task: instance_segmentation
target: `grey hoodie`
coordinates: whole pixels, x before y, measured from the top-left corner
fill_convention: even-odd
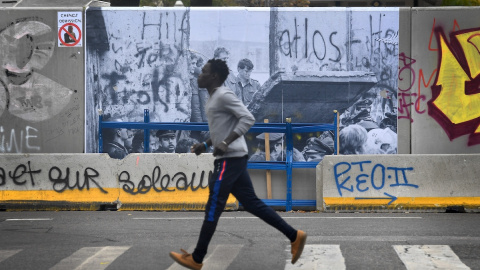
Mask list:
[[[233,131],[240,136],[228,146],[227,152],[222,156],[217,156],[216,158],[242,157],[243,156],[248,155],[248,149],[243,135],[246,133],[255,122],[255,119],[242,102],[238,98],[235,93],[225,86],[222,86],[217,88],[209,98],[206,104],[206,111],[211,139],[214,146],[220,143]]]

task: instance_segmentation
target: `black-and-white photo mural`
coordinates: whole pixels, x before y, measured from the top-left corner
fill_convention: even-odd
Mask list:
[[[250,110],[258,122],[283,123],[287,117],[294,123],[334,123],[334,109],[339,112],[340,131],[339,136],[341,154],[397,154],[397,102],[399,9],[393,8],[213,8],[140,8],[136,9],[90,8],[86,13],[86,152],[98,152],[98,113],[102,111],[104,121],[143,122],[144,108],[149,110],[151,122],[206,122],[204,107],[209,94],[205,89],[199,88],[196,81],[202,67],[209,59],[216,58],[226,61],[231,71],[225,83]],[[151,130],[149,152],[166,153],[187,153],[191,144],[207,140],[207,131]],[[334,132],[294,133],[294,161],[318,161],[334,151]],[[103,151],[115,158],[122,158],[129,153],[143,152],[143,130],[104,129],[103,134]],[[265,160],[265,134],[252,132],[247,134],[251,160]],[[285,134],[269,134],[271,160],[284,160]]]

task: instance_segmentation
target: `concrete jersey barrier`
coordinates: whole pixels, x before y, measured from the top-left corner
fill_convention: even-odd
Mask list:
[[[480,210],[480,182],[478,178],[480,171],[480,155],[470,154],[463,155],[351,155],[327,156],[317,167],[317,209],[322,210],[367,210],[384,209],[397,210],[420,209],[437,209],[455,206],[462,206],[467,209]]]
[[[0,154],[0,208],[4,210],[186,210],[203,210],[208,197],[208,180],[212,171],[214,157],[210,154],[196,156],[192,154],[131,154],[122,160],[110,159],[107,154]],[[394,210],[401,211],[435,209],[443,209],[454,206],[459,206],[476,211],[480,211],[480,180],[478,182],[480,155],[352,155],[326,156],[316,169],[317,209],[322,211],[369,210]],[[226,210],[238,210],[238,203],[232,195],[227,202]]]
[[[210,153],[198,156],[191,154],[131,154],[122,160],[111,159],[107,154],[6,154],[0,156],[0,207],[6,210],[117,210],[203,210],[208,198],[208,181],[213,169],[213,157]],[[226,209],[233,210],[238,208],[236,199],[231,195],[227,202]]]

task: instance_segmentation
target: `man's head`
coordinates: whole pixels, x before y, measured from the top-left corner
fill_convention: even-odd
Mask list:
[[[249,80],[250,78],[250,76],[254,66],[250,59],[245,58],[245,59],[240,60],[237,66],[239,77],[244,80]]]
[[[163,149],[164,151],[172,153],[175,152],[176,145],[177,143],[176,142],[175,131],[171,130],[158,130],[156,134],[159,139],[159,148]]]
[[[189,73],[193,75],[194,75],[195,71],[197,67],[198,58],[195,54],[191,54],[190,56],[189,69]]]
[[[134,136],[134,132],[131,130],[126,130],[127,135],[127,139],[124,141],[124,145],[127,149],[131,149],[132,147],[132,141]]]
[[[223,47],[217,47],[214,52],[214,59],[219,59],[225,61],[227,63],[229,59],[229,53],[227,49]]]
[[[155,152],[157,150],[158,146],[158,137],[156,135],[152,134],[150,134],[149,139],[149,151],[151,152]]]
[[[123,128],[118,128],[120,129],[105,129],[104,133],[104,137],[107,142],[116,142],[122,145],[126,146],[127,142],[129,139],[129,135],[127,129]]]
[[[367,140],[367,130],[361,125],[354,124],[346,127],[341,130],[339,135],[340,145],[340,154],[363,154],[365,149],[364,150],[364,145]]]
[[[269,133],[269,142],[271,150],[272,151],[281,152],[283,148],[282,147],[284,134],[282,133]],[[255,137],[259,140],[259,141],[264,143],[265,141],[265,133],[263,133]]]
[[[122,145],[126,146],[127,142],[129,139],[129,135],[127,129],[123,128],[118,128],[120,129],[115,129],[115,136],[113,140],[114,141]]]
[[[191,152],[191,148],[190,147],[198,143],[198,140],[197,140],[193,138],[186,138],[179,140],[179,141],[176,147],[175,153],[189,153]]]
[[[108,129],[103,129],[102,134],[106,142],[115,142],[120,144],[126,146],[128,142],[126,142],[134,136],[128,132],[131,132],[126,130],[128,129],[122,128],[113,129],[111,128],[106,128]],[[107,114],[104,118],[105,121],[116,122],[122,122],[123,119]]]
[[[197,80],[199,88],[212,88],[217,87],[222,85],[228,76],[229,72],[228,67],[224,60],[214,59],[210,59],[204,67],[203,66],[202,71]]]
[[[324,156],[333,154],[334,150],[334,141],[332,137],[328,135],[323,134],[319,137],[313,137],[308,139],[306,147],[304,149],[304,154],[306,161],[319,161],[323,160]]]
[[[318,162],[322,161],[325,155],[325,152],[312,150],[313,149],[310,149],[304,152],[305,161],[310,162]]]
[[[132,152],[135,153],[143,153],[144,151],[144,142],[143,144],[144,137],[144,133],[143,131],[139,131],[135,133],[132,140]]]

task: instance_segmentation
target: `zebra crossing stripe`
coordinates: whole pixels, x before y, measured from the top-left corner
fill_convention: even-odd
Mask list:
[[[64,259],[50,269],[51,270],[62,270],[66,269],[85,270],[102,270],[108,267],[110,263],[123,254],[127,250],[131,247],[128,246],[107,246],[103,247],[88,247],[82,248],[74,253],[70,256]]]
[[[208,270],[223,270],[228,269],[228,267],[238,255],[243,246],[244,245],[218,245],[209,257],[204,261],[204,265],[203,269]]]
[[[464,264],[448,245],[392,245],[395,251],[405,266],[407,270],[427,270],[434,269],[465,270],[470,268]],[[103,247],[85,247],[78,250],[70,256],[64,259],[49,270],[62,270],[66,269],[83,270],[104,270],[115,260],[130,248],[129,246],[107,246]],[[325,269],[346,270],[345,260],[340,249],[340,245],[305,245],[304,250],[302,255],[295,265],[291,264],[290,244],[286,248],[287,257],[285,270],[295,270],[302,269],[306,270]],[[238,255],[243,247],[243,245],[217,245],[211,254],[204,261],[204,270],[226,270]],[[15,250],[0,250],[0,263],[23,250],[17,249]],[[167,270],[185,269],[183,267],[174,262]],[[194,248],[192,245],[188,250],[192,252]]]
[[[459,270],[470,269],[469,267],[462,263],[458,256],[453,251],[449,246],[445,245],[394,245],[393,247],[408,270],[421,270],[440,269]]]
[[[17,249],[19,250],[0,250],[0,262],[1,262],[10,257],[21,251],[21,249]]]
[[[345,260],[340,249],[340,245],[305,245],[303,252],[299,260],[293,265],[291,263],[291,252],[289,245],[286,251],[287,253],[287,261],[285,266],[285,270],[295,270],[302,269],[307,270],[324,269],[345,270],[346,268]]]

